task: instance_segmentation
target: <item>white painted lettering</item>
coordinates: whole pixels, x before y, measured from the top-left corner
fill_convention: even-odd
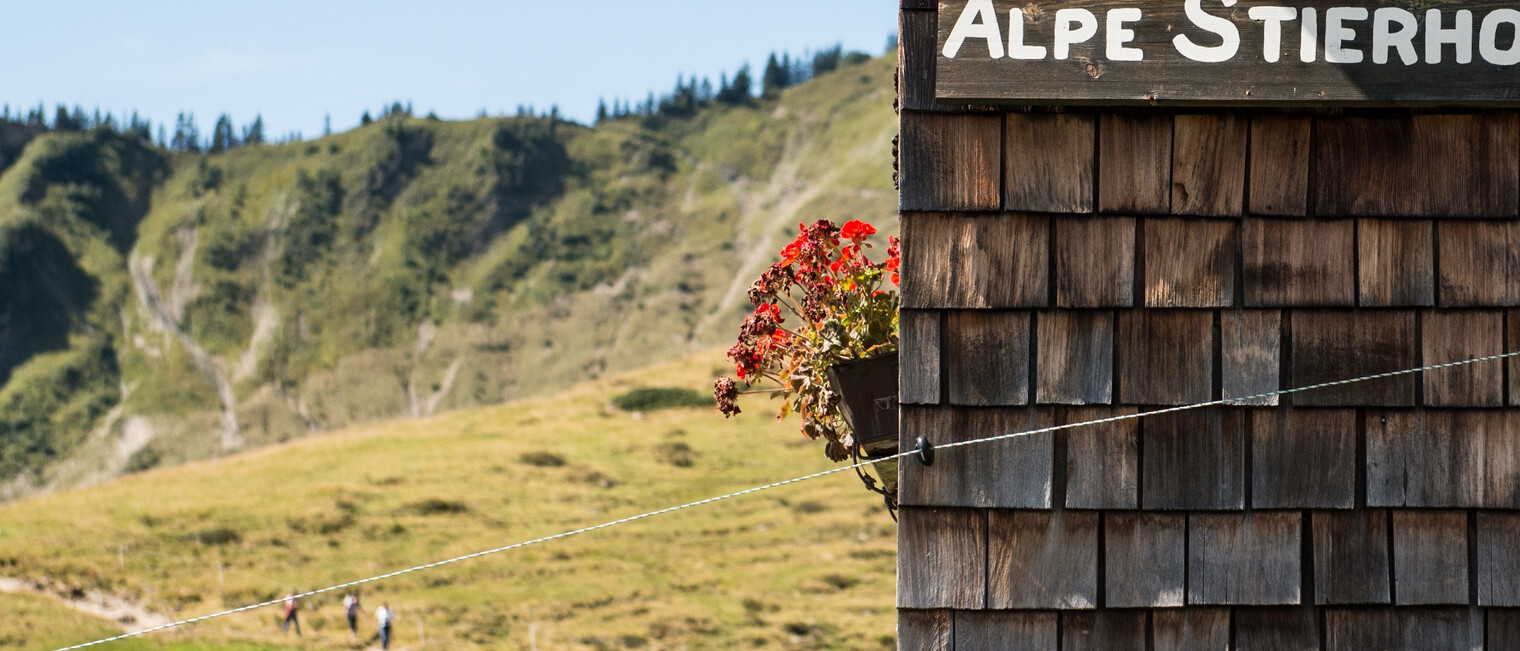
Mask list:
[[[1294,8],[1275,6],[1252,7],[1248,12],[1249,19],[1263,21],[1263,57],[1266,62],[1276,62],[1281,58],[1282,42],[1282,22],[1294,20],[1297,16],[1297,12]]]
[[[1016,7],[1010,10],[1008,58],[1019,60],[1041,60],[1045,58],[1048,49],[1042,46],[1024,44],[1024,27],[1025,17],[1023,12],[1020,8]]]
[[[1174,44],[1179,53],[1189,59],[1207,63],[1215,63],[1227,61],[1237,53],[1240,44],[1239,31],[1235,24],[1229,19],[1212,15],[1202,9],[1201,0],[1185,0],[1185,14],[1195,25],[1220,37],[1223,43],[1216,46],[1201,46],[1194,42],[1184,34],[1180,34],[1173,39]],[[1220,0],[1225,7],[1231,7],[1236,4],[1236,0]]]
[[[1070,46],[1085,42],[1093,37],[1097,31],[1097,20],[1095,15],[1087,9],[1075,8],[1059,9],[1055,16],[1054,39],[1054,59],[1063,60],[1069,58]]]
[[[1520,64],[1520,11],[1505,8],[1494,10],[1486,16],[1482,24],[1479,40],[1479,50],[1483,59],[1491,64],[1505,66]],[[1499,49],[1497,41],[1499,27],[1503,24],[1510,24],[1511,41],[1508,49]]]
[[[1106,14],[1106,57],[1111,61],[1143,61],[1143,53],[1141,49],[1124,46],[1135,38],[1134,30],[1124,27],[1125,23],[1136,22],[1142,20],[1142,11],[1138,8],[1120,8],[1111,10]]]
[[[967,38],[980,38],[986,40],[990,58],[999,59],[1004,57],[1003,41],[992,0],[970,0],[958,19],[947,40],[943,52],[945,57],[954,59]]]
[[[1314,63],[1317,59],[1318,32],[1317,9],[1310,7],[1302,9],[1302,16],[1300,34],[1300,60],[1305,63]]]
[[[1358,49],[1344,47],[1345,42],[1356,38],[1353,28],[1343,26],[1345,22],[1367,20],[1368,10],[1360,7],[1332,7],[1326,11],[1325,44],[1325,58],[1327,62],[1353,64],[1363,61],[1363,52]]]
[[[1450,44],[1454,46],[1457,64],[1469,64],[1472,59],[1473,16],[1470,10],[1461,10],[1456,13],[1456,26],[1451,29],[1443,28],[1442,12],[1437,9],[1431,9],[1426,13],[1425,54],[1425,63],[1436,64],[1442,61],[1443,44]]]
[[[1373,16],[1373,42],[1372,61],[1377,64],[1386,64],[1389,59],[1389,49],[1397,48],[1401,60],[1406,66],[1415,64],[1419,59],[1413,40],[1418,30],[1418,18],[1413,13],[1401,8],[1384,7],[1376,9]],[[1391,28],[1396,24],[1401,27],[1396,31]]]

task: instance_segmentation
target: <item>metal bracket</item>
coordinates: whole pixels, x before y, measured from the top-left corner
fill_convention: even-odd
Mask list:
[[[935,455],[935,448],[925,436],[918,436],[915,447],[919,461],[925,466],[932,466]]]

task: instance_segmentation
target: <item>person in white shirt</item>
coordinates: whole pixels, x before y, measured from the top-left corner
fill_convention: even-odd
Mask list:
[[[383,650],[388,650],[391,636],[393,621],[395,617],[393,611],[389,608],[388,603],[383,603],[376,611],[375,615],[378,623],[380,639]]]

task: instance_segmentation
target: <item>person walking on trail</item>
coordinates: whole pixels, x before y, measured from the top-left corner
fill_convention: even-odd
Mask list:
[[[375,615],[377,620],[379,630],[379,634],[382,650],[388,650],[391,638],[393,622],[395,617],[393,611],[389,608],[388,603],[383,603],[376,611]]]
[[[287,596],[284,603],[284,616],[281,625],[282,632],[286,632],[293,624],[296,635],[301,636],[300,626],[298,617],[299,605],[296,596],[296,592],[292,591]]]
[[[343,603],[346,617],[351,636],[351,641],[356,644],[357,642],[357,624],[359,613],[361,608],[359,599],[355,593],[350,593],[345,596]]]

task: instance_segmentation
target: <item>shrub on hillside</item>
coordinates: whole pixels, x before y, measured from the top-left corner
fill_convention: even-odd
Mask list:
[[[565,460],[563,456],[545,451],[535,451],[522,453],[519,458],[522,463],[538,467],[560,467],[565,465]]]
[[[612,399],[612,404],[619,409],[626,411],[646,412],[669,408],[700,407],[710,406],[711,398],[706,394],[689,389],[666,387],[643,387],[622,394]]]

